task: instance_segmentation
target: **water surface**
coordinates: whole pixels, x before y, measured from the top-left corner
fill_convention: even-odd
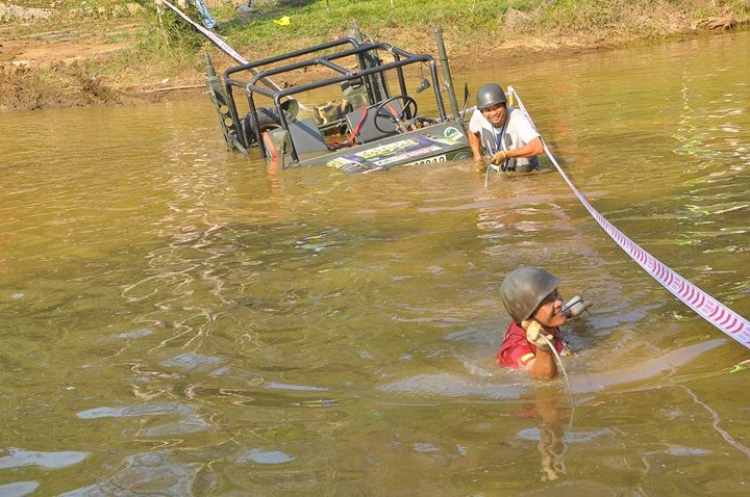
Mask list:
[[[547,161],[542,174],[484,177],[472,173],[470,162],[417,166],[352,177],[324,167],[270,172],[265,163],[226,152],[207,100],[130,108],[53,110],[4,115],[0,125],[2,192],[0,199],[0,310],[2,314],[0,490],[1,495],[519,495],[738,495],[748,492],[750,411],[744,398],[749,372],[728,370],[748,356],[747,351],[685,307],[630,260],[595,223]],[[750,316],[749,216],[750,160],[749,84],[750,36],[743,32],[561,59],[540,65],[499,64],[497,70],[455,75],[457,86],[493,81],[516,88],[569,177],[603,215],[657,258],[742,315]],[[579,354],[566,360],[575,408],[564,380],[542,385],[494,365],[494,356],[508,322],[497,292],[502,275],[520,265],[541,265],[561,277],[564,296],[582,292],[594,303],[590,314],[565,330]]]

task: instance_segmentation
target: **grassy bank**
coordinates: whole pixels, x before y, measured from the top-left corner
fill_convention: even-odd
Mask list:
[[[398,44],[412,50],[422,50],[436,27],[444,29],[449,48],[458,53],[469,55],[479,46],[491,50],[522,46],[534,49],[565,47],[613,46],[637,40],[659,39],[677,34],[706,29],[729,29],[746,26],[750,20],[750,0],[685,0],[671,1],[649,0],[610,1],[596,0],[512,0],[425,0],[419,3],[408,0],[286,0],[272,1],[254,0],[261,11],[244,19],[237,17],[232,4],[220,3],[212,10],[220,21],[224,21],[225,32],[231,44],[245,53],[257,57],[319,43],[343,35],[355,19],[369,35],[381,39],[396,40]],[[279,27],[273,21],[287,15],[291,22],[288,26]]]
[[[367,35],[386,40],[412,51],[432,50],[434,28],[441,27],[455,70],[470,66],[480,54],[482,59],[513,57],[523,54],[555,54],[561,50],[611,47],[709,30],[746,29],[750,22],[750,0],[631,0],[627,1],[581,0],[426,0],[419,2],[403,0],[253,0],[259,12],[242,17],[235,8],[243,0],[207,0],[210,9],[222,26],[227,42],[250,60],[344,36],[356,20]],[[151,0],[141,0],[124,8],[121,0],[26,0],[25,6],[51,9],[54,14],[50,19],[24,23],[9,32],[7,26],[0,25],[1,35],[33,38],[33,32],[87,32],[106,43],[123,45],[105,56],[76,58],[74,81],[96,80],[96,88],[137,92],[140,87],[146,90],[168,80],[174,85],[189,86],[202,80],[202,51],[218,52],[169,10],[159,20]],[[54,65],[39,65],[39,71],[55,71],[45,76],[45,81],[66,75],[67,69],[58,62]],[[290,23],[281,27],[274,21],[288,15]],[[111,98],[112,103],[123,103],[122,99]],[[127,31],[116,28],[127,23]],[[9,76],[4,74],[6,91]],[[222,63],[232,64],[228,58]]]
[[[587,0],[454,0],[450,2],[430,0],[415,2],[408,0],[332,0],[328,1],[282,1],[265,5],[259,15],[251,17],[247,24],[228,24],[228,32],[240,44],[268,54],[281,42],[292,48],[322,41],[345,31],[355,18],[371,35],[378,37],[400,35],[404,42],[419,48],[419,40],[410,38],[410,34],[432,31],[436,26],[453,35],[453,42],[464,48],[474,46],[478,40],[493,46],[514,43],[517,37],[545,39],[549,41],[586,44],[608,40],[614,43],[635,38],[659,38],[673,34],[712,26],[733,27],[748,23],[750,1],[692,0],[673,1],[645,0],[615,1]],[[284,15],[290,16],[292,24],[282,28],[269,21]]]
[[[677,1],[641,0],[619,1],[584,0],[454,0],[450,2],[431,0],[416,2],[408,0],[282,0],[274,1],[254,0],[259,12],[245,17],[239,16],[231,2],[213,0],[208,3],[222,27],[228,43],[250,60],[323,42],[345,35],[356,19],[364,32],[377,39],[384,39],[412,51],[430,50],[434,45],[432,36],[435,28],[442,28],[454,66],[469,65],[477,51],[510,55],[522,53],[541,53],[563,49],[613,47],[638,41],[651,40],[707,29],[734,29],[748,26],[750,19],[750,0],[687,0]],[[201,59],[192,57],[203,42],[201,37],[184,29],[183,22],[167,11],[169,21],[160,29],[152,18],[138,46],[124,55],[116,66],[145,65],[173,78],[201,67]],[[290,25],[280,26],[273,21],[289,16]],[[169,38],[158,32],[171,29]]]

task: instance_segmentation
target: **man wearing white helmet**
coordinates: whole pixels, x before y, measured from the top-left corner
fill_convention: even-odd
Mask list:
[[[482,86],[478,91],[476,97],[476,108],[470,120],[468,137],[474,158],[475,169],[481,170],[485,167],[482,152],[482,147],[490,157],[491,164],[503,171],[527,172],[540,169],[537,156],[545,151],[540,135],[522,112],[507,105],[507,98],[502,88],[498,84],[490,83]]]
[[[560,356],[569,355],[570,351],[560,335],[559,327],[565,324],[568,319],[579,315],[588,307],[588,303],[584,303],[582,298],[578,296],[571,300],[564,308],[561,295],[557,289],[560,279],[537,267],[521,267],[509,273],[501,285],[500,291],[503,304],[513,321],[510,325],[497,356],[497,363],[502,366],[528,370],[533,378],[554,378],[557,374],[557,365],[550,343]]]

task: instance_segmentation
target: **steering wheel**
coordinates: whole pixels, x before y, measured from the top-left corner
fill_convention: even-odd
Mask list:
[[[411,97],[407,95],[398,95],[389,98],[380,103],[375,110],[375,116],[373,120],[373,124],[376,129],[382,133],[389,134],[394,130],[387,130],[382,128],[379,124],[379,119],[386,119],[395,124],[398,130],[403,133],[407,132],[407,124],[403,118],[410,119],[417,116],[418,110],[417,102]],[[396,101],[403,101],[402,110],[396,115],[389,111],[384,109],[389,103]]]

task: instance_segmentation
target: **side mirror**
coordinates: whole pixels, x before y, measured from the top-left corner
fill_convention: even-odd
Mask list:
[[[468,83],[465,83],[464,88],[464,99],[465,101],[463,110],[461,114],[461,117],[465,117],[466,112],[469,104],[470,97],[470,93],[468,85]]]
[[[420,84],[415,91],[418,94],[429,88],[431,86],[429,82],[426,78],[422,77],[420,83]]]

